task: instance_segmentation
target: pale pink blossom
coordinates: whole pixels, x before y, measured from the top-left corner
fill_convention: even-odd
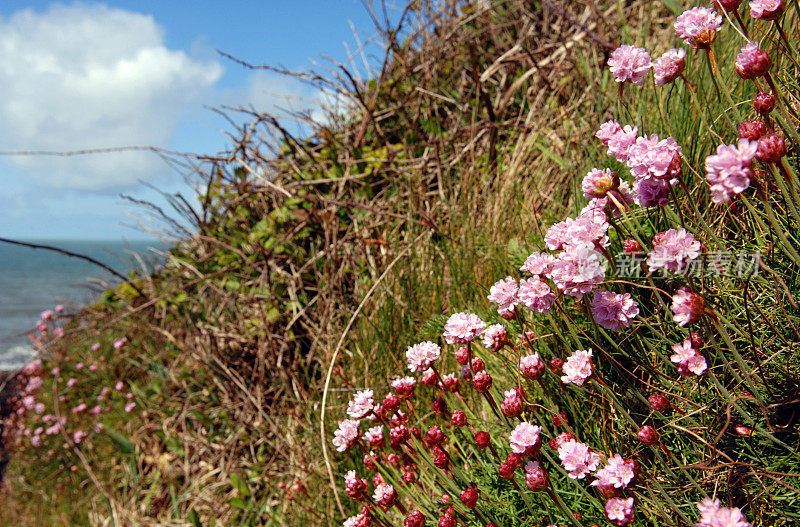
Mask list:
[[[672,298],[671,309],[673,313],[673,319],[675,323],[682,327],[699,321],[705,310],[705,303],[703,297],[697,294],[692,292],[687,288],[683,287],[676,292]]]
[[[406,357],[408,361],[408,368],[413,372],[423,372],[429,369],[441,355],[441,348],[434,342],[426,341],[409,347],[406,352]]]
[[[524,279],[520,280],[518,295],[519,301],[529,309],[539,313],[545,313],[550,310],[556,298],[554,293],[549,285],[545,282],[539,279],[537,275],[529,279]]]
[[[126,413],[130,413],[136,406],[136,403],[134,402],[130,402],[125,405],[124,410]]]
[[[677,229],[670,229],[658,234],[654,237],[652,250],[648,253],[647,263],[651,271],[657,269],[663,269],[677,273],[685,270],[688,263],[697,258],[700,254],[701,244],[694,236],[682,228]]]
[[[380,426],[370,427],[364,435],[364,439],[369,442],[371,446],[376,446],[382,444],[384,437],[383,426],[379,425]]]
[[[41,320],[46,321],[51,321],[53,320],[53,316],[54,314],[52,310],[46,310],[42,312],[41,311],[40,316]]]
[[[620,83],[629,82],[640,85],[643,84],[651,66],[651,58],[646,49],[636,47],[629,45],[622,45],[613,51],[608,60],[608,65],[616,81]]]
[[[670,196],[671,182],[661,179],[651,177],[635,180],[633,190],[634,198],[634,202],[641,207],[666,206],[669,202]]]
[[[114,341],[113,346],[116,350],[120,350],[126,345],[128,341],[127,337],[123,337]]]
[[[639,180],[652,177],[671,181],[682,173],[682,149],[672,137],[660,140],[656,133],[648,136],[638,137],[635,143],[630,146],[626,163],[635,179]]]
[[[634,301],[629,293],[618,294],[610,291],[598,290],[594,295],[591,302],[591,311],[594,321],[599,325],[609,330],[618,331],[631,325],[634,319],[639,313],[638,303]]]
[[[571,247],[587,244],[595,246],[607,247],[609,243],[607,233],[609,226],[604,216],[599,217],[594,214],[585,214],[574,218],[570,218],[552,225],[545,234],[544,241],[548,248],[554,251],[563,249],[567,250]]]
[[[495,324],[487,327],[482,336],[484,347],[492,351],[499,351],[508,341],[508,331],[502,324]]]
[[[784,8],[784,0],[754,0],[749,3],[751,16],[756,19],[769,20],[774,20],[778,18],[782,15]]]
[[[124,383],[121,381],[117,381],[117,382],[115,385],[115,389],[118,391],[122,391],[124,387]]]
[[[477,315],[470,313],[456,313],[451,316],[445,325],[443,336],[445,340],[448,344],[458,343],[463,344],[473,341],[475,337],[481,334],[486,327],[486,323],[480,319]]]
[[[691,339],[687,338],[681,343],[677,343],[672,346],[673,353],[670,357],[670,360],[678,365],[679,373],[683,376],[700,375],[705,372],[707,368],[707,364],[705,359],[692,345]]]
[[[520,270],[527,272],[535,276],[544,276],[549,273],[555,260],[553,256],[547,253],[535,252],[529,255]]]
[[[516,280],[510,276],[507,277],[497,282],[491,286],[488,297],[489,301],[498,305],[497,311],[500,316],[506,318],[512,317],[516,306],[520,302],[517,296],[518,286]]]
[[[356,392],[353,397],[349,402],[347,410],[347,413],[351,418],[358,419],[364,418],[367,414],[373,410],[374,406],[374,394],[372,390],[369,389]]]
[[[86,403],[80,403],[80,404],[73,408],[72,409],[72,413],[75,414],[80,413],[86,410],[88,408],[87,407]]]
[[[712,200],[716,203],[727,202],[734,194],[739,194],[748,188],[750,184],[751,168],[752,161],[758,149],[758,142],[740,138],[737,145],[718,145],[716,155],[710,155],[705,159],[706,179],[710,186]]]
[[[622,126],[615,120],[609,120],[601,125],[599,130],[596,132],[595,136],[602,141],[604,145],[608,146],[609,140],[617,133],[622,131]]]
[[[605,280],[606,265],[600,254],[593,245],[581,244],[576,246],[572,246],[559,255],[550,273],[550,277],[559,289],[569,296],[580,298],[594,289]]]
[[[91,345],[91,350],[94,351],[98,351],[100,348],[100,344],[96,342]]]
[[[82,430],[79,430],[73,433],[73,442],[77,444],[81,443],[83,439],[87,438],[87,433]]]
[[[686,53],[683,48],[669,50],[653,62],[653,70],[656,86],[661,86],[670,83],[679,77],[685,68],[685,57]]]
[[[618,488],[624,488],[628,486],[635,477],[634,466],[632,462],[627,461],[618,454],[609,458],[606,465],[595,473],[597,479],[590,485],[595,486],[602,486]]]
[[[674,28],[677,36],[685,41],[691,46],[695,48],[708,48],[716,38],[717,32],[721,29],[722,17],[715,10],[705,7],[696,7],[686,11],[678,16],[674,24]]]
[[[600,169],[594,168],[587,173],[582,182],[582,188],[584,195],[587,199],[600,198],[604,197],[620,183],[617,174],[608,169]]]
[[[606,502],[605,509],[606,518],[615,525],[620,526],[626,526],[633,522],[635,513],[634,512],[634,498],[622,498],[612,497]]]
[[[54,330],[54,336],[59,338],[64,336],[65,332],[64,328],[59,327]]]
[[[360,421],[356,420],[344,420],[339,423],[339,426],[334,433],[334,438],[332,442],[339,452],[343,452],[353,446],[359,438],[359,427]]]
[[[562,370],[564,374],[560,379],[566,384],[574,384],[581,387],[592,375],[592,364],[591,359],[593,355],[592,348],[585,350],[576,350],[566,361],[563,366]]]
[[[769,54],[764,50],[760,49],[758,41],[747,43],[741,50],[736,59],[735,66],[737,74],[744,79],[752,79],[764,76],[769,70],[772,64]]]
[[[60,304],[59,304],[55,306],[55,311],[58,313],[63,313],[65,306]]]
[[[572,439],[562,443],[558,448],[558,454],[563,466],[568,473],[568,476],[573,479],[583,479],[590,473],[597,469],[601,459],[599,455],[591,450],[587,445]]]
[[[537,353],[534,353],[530,355],[522,356],[519,361],[519,367],[521,375],[527,378],[534,379],[541,377],[545,370],[545,365]]]
[[[23,369],[22,372],[28,375],[32,375],[40,371],[42,367],[42,361],[39,359],[35,359],[26,365]]]
[[[43,381],[40,377],[36,376],[30,378],[24,390],[25,394],[31,394],[36,392],[43,386]]]
[[[619,162],[626,162],[629,156],[628,152],[631,146],[636,142],[638,135],[638,128],[635,126],[625,125],[622,129],[610,137],[607,143],[608,151],[607,150],[608,155],[614,156]]]
[[[67,382],[67,387],[71,387],[77,384],[77,380],[74,378],[70,378]]]
[[[541,443],[540,433],[542,429],[540,426],[534,425],[528,422],[522,422],[512,431],[509,437],[509,441],[512,452],[520,454],[525,453],[529,448],[536,449]]]
[[[88,368],[90,372],[96,372],[99,368],[98,364],[94,363],[92,363]]]
[[[81,362],[80,362],[75,365],[76,370],[82,370],[84,368],[84,364]]]
[[[42,414],[45,410],[45,405],[42,403],[36,403],[34,407],[34,411],[38,414]]]
[[[701,515],[700,521],[696,523],[696,527],[751,527],[751,525],[744,516],[739,508],[732,508],[722,507],[718,499],[704,498],[701,502],[696,504],[697,508]]]
[[[373,495],[374,501],[383,507],[388,507],[392,505],[396,499],[396,492],[391,484],[382,483],[375,488]]]

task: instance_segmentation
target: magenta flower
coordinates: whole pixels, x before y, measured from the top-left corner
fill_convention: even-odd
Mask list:
[[[540,436],[541,428],[528,422],[522,422],[512,431],[509,437],[509,441],[512,452],[519,454],[523,454],[529,449],[537,449],[541,444],[541,440]]]
[[[515,308],[519,301],[517,296],[518,286],[516,280],[509,275],[505,278],[492,285],[488,296],[488,300],[493,303],[498,304],[497,310],[499,315],[504,318],[513,318]]]
[[[677,343],[672,346],[673,353],[669,359],[678,365],[679,373],[683,376],[700,375],[706,371],[707,367],[706,359],[693,347],[691,339],[687,338],[683,343]]]
[[[596,251],[594,245],[584,244],[571,247],[560,254],[550,275],[557,287],[567,295],[579,298],[595,289],[605,278],[606,266],[600,253]]]
[[[677,18],[674,24],[674,28],[677,36],[687,42],[691,47],[705,49],[716,39],[717,32],[721,29],[722,17],[715,10],[704,7],[695,7],[684,12]]]
[[[459,343],[464,344],[473,341],[475,337],[481,334],[486,327],[486,323],[480,319],[477,315],[470,313],[456,313],[451,316],[445,325],[443,336],[446,342],[449,344]]]
[[[564,374],[560,379],[566,384],[574,384],[581,387],[592,375],[592,365],[591,358],[593,355],[592,348],[585,350],[577,350],[567,359],[562,368]]]
[[[136,403],[134,402],[130,402],[125,405],[124,410],[126,413],[130,413],[136,407]]]
[[[120,350],[126,345],[128,341],[127,337],[123,337],[114,341],[113,346],[116,350]]]
[[[705,309],[704,298],[692,292],[688,288],[684,287],[676,292],[672,299],[671,309],[673,312],[673,320],[680,326],[684,326],[699,321]]]
[[[622,126],[615,120],[609,120],[601,125],[599,130],[596,132],[595,136],[602,141],[605,146],[608,146],[609,141],[613,136],[622,131]]]
[[[40,313],[40,317],[42,321],[52,321],[53,319],[54,312],[51,310],[46,310]]]
[[[634,507],[634,498],[610,498],[605,505],[605,511],[606,517],[613,525],[620,527],[626,526],[632,523],[635,516]]]
[[[588,199],[605,197],[607,193],[619,185],[619,179],[617,174],[608,169],[601,170],[594,167],[584,178],[582,182],[582,189],[586,198]]]
[[[595,214],[589,213],[575,218],[570,218],[552,225],[548,230],[544,238],[545,243],[549,249],[554,251],[562,249],[566,250],[574,246],[585,244],[607,247],[609,243],[607,233],[609,226],[604,216],[599,217]]]
[[[347,413],[351,418],[358,419],[364,418],[367,414],[373,410],[374,404],[373,391],[369,389],[356,392],[353,397],[349,402],[347,410]]]
[[[669,50],[653,62],[653,70],[656,86],[661,86],[671,83],[681,75],[685,68],[685,57],[686,53],[683,48]]]
[[[712,200],[717,203],[729,201],[732,195],[741,193],[749,186],[750,182],[752,160],[758,150],[758,143],[744,139],[740,139],[737,145],[718,145],[716,155],[709,155],[706,159],[705,164]]]
[[[75,378],[71,378],[66,382],[67,387],[71,387],[77,384],[77,380]]]
[[[518,296],[521,303],[529,309],[539,313],[545,313],[549,311],[555,301],[555,295],[549,285],[537,277],[527,279],[521,279]]]
[[[736,72],[744,79],[752,79],[764,76],[769,70],[772,64],[769,55],[766,51],[759,49],[759,42],[750,42],[743,47],[737,57],[735,65]]]
[[[384,442],[384,438],[383,425],[373,427],[369,428],[363,437],[369,443],[371,447],[376,448],[381,446]]]
[[[345,491],[347,495],[353,499],[360,500],[365,497],[367,488],[367,481],[364,479],[357,476],[355,470],[350,470],[343,476],[345,485]]]
[[[495,324],[487,327],[483,334],[483,343],[486,348],[492,351],[498,351],[507,343],[509,338],[507,329],[502,324]]]
[[[696,523],[696,527],[752,527],[744,516],[739,508],[733,508],[721,507],[719,499],[704,498],[701,502],[696,504],[701,516],[700,522]]]
[[[568,476],[573,479],[584,479],[588,474],[597,469],[600,462],[600,456],[591,450],[588,446],[573,439],[561,443],[558,447],[558,454],[563,466],[568,473]]]
[[[635,318],[639,313],[638,303],[633,300],[630,294],[626,293],[622,294],[618,294],[610,291],[598,290],[594,295],[591,302],[591,310],[592,316],[596,323],[605,328],[614,331],[619,331],[630,326]]]
[[[545,365],[537,353],[534,353],[530,355],[522,356],[519,361],[519,368],[522,376],[531,379],[536,379],[541,377],[545,370]]]
[[[626,163],[635,179],[642,179],[651,177],[666,180],[671,180],[679,176],[682,170],[682,149],[672,137],[660,140],[656,134],[652,134],[649,138],[646,136],[638,137],[633,145],[628,149],[628,158]]]
[[[555,258],[550,254],[538,252],[535,252],[529,255],[520,270],[527,272],[535,276],[544,276],[549,273],[553,265]]]
[[[409,398],[413,394],[414,388],[416,384],[416,379],[407,375],[406,377],[398,378],[392,381],[391,385],[397,393],[398,397],[405,398]]]
[[[339,452],[343,452],[355,445],[359,437],[359,427],[360,421],[354,420],[344,420],[339,423],[339,427],[334,433],[334,438],[332,441],[333,444]]]
[[[646,49],[642,48],[638,48],[630,45],[622,45],[612,52],[608,61],[609,68],[618,83],[629,82],[639,85],[643,84],[651,66],[651,58]]]
[[[396,502],[397,495],[392,485],[383,483],[376,487],[373,496],[374,501],[379,505],[383,507],[390,507]]]
[[[433,364],[441,355],[441,348],[434,342],[426,341],[409,347],[406,352],[406,357],[408,361],[408,368],[413,372],[424,372],[430,368]]]
[[[627,461],[618,454],[616,454],[608,459],[606,466],[596,472],[595,475],[597,478],[590,486],[602,486],[618,488],[624,488],[628,486],[635,476],[634,467],[633,463]]]
[[[653,241],[653,248],[648,255],[647,264],[651,270],[662,268],[674,272],[679,272],[685,269],[687,264],[699,256],[701,247],[701,243],[690,233],[681,227],[680,229],[670,229],[656,235]]]
[[[87,438],[87,433],[82,430],[75,431],[72,437],[74,443],[77,444],[81,443],[83,439]]]
[[[93,343],[91,346],[91,350],[94,351],[98,351],[100,348],[100,344],[98,343]]]
[[[751,16],[756,19],[767,20],[775,20],[781,17],[784,10],[784,0],[754,0],[749,3]]]
[[[513,418],[519,416],[523,409],[524,404],[517,387],[504,391],[504,398],[500,405],[500,410],[506,417]]]

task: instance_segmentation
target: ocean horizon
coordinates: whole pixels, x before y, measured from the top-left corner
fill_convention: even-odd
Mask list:
[[[97,301],[105,290],[118,284],[120,280],[101,267],[84,260],[44,249],[36,249],[0,242],[0,371],[14,369],[26,363],[32,357],[33,351],[28,334],[33,330],[40,317],[41,312],[61,304],[65,306],[65,313],[72,313],[86,305]],[[162,251],[166,246],[159,240],[79,240],[71,239],[27,240],[21,241],[55,247],[96,259],[125,276],[131,270],[141,270],[142,264],[132,257],[138,253],[148,272],[163,261],[157,251]]]

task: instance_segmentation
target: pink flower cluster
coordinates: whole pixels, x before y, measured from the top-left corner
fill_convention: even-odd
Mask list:
[[[617,489],[626,488],[633,480],[635,476],[634,465],[631,461],[627,461],[618,454],[609,458],[606,465],[595,473],[596,479],[590,486],[601,486],[617,488]]]
[[[678,16],[674,24],[674,28],[677,36],[686,41],[691,47],[704,49],[709,47],[714,41],[722,23],[722,17],[715,10],[704,7],[696,7],[686,11]]]
[[[751,16],[756,19],[767,20],[776,20],[782,16],[784,9],[784,0],[754,0],[749,3]]]
[[[689,262],[696,259],[700,255],[701,244],[694,236],[683,228],[667,230],[656,235],[653,240],[653,247],[647,258],[647,264],[651,270],[664,269],[673,272],[679,272],[684,271]]]
[[[619,331],[630,326],[633,322],[633,320],[639,313],[638,303],[634,301],[629,293],[620,294],[609,291],[599,290],[593,296],[590,306],[593,319],[599,325],[607,329],[614,331]]]
[[[365,417],[372,411],[374,406],[373,391],[368,389],[367,390],[359,391],[355,393],[348,406],[347,413],[351,418],[357,419],[361,419]]]
[[[443,336],[445,340],[448,344],[460,343],[465,344],[473,341],[475,337],[481,334],[486,327],[486,323],[480,319],[477,315],[470,313],[456,313],[451,316],[445,325]]]
[[[523,422],[516,426],[509,436],[509,442],[512,452],[519,454],[523,454],[532,449],[537,449],[541,444],[541,440],[540,435],[542,428],[527,422]]]
[[[706,371],[707,367],[706,359],[694,347],[690,338],[686,338],[683,343],[677,343],[672,346],[673,353],[670,358],[672,362],[677,363],[680,375],[685,376],[700,375]]]
[[[498,305],[497,311],[500,316],[504,318],[513,318],[515,309],[519,302],[518,293],[519,287],[516,280],[512,276],[508,276],[500,280],[491,286],[488,297],[489,301]]]
[[[568,476],[573,479],[583,479],[590,473],[597,469],[600,462],[600,455],[592,451],[587,445],[572,439],[562,443],[558,448],[558,454],[564,468],[568,472]]]
[[[669,50],[653,62],[653,70],[656,86],[662,86],[672,82],[681,75],[685,68],[685,59],[686,53],[683,48]]]
[[[408,368],[413,372],[423,372],[429,369],[441,355],[441,349],[438,344],[428,341],[426,341],[409,347],[406,352],[406,356],[408,363]]]
[[[360,434],[359,429],[360,421],[356,420],[342,420],[334,434],[333,444],[339,452],[343,452],[353,447],[358,440]]]
[[[739,508],[732,508],[722,507],[719,499],[706,498],[696,505],[701,515],[700,521],[696,523],[696,527],[752,527],[744,516]]]
[[[705,309],[705,303],[703,297],[697,294],[692,292],[687,288],[683,287],[678,290],[673,296],[671,306],[675,323],[682,327],[699,321],[703,314]]]
[[[622,45],[615,49],[611,54],[608,60],[608,65],[617,82],[621,83],[626,82],[642,85],[651,67],[651,58],[648,52],[644,48],[640,48],[629,45]]]
[[[581,387],[592,375],[592,364],[591,359],[593,355],[592,348],[585,350],[576,350],[567,360],[564,364],[562,370],[564,374],[560,379],[566,384],[574,384]]]
[[[758,142],[745,139],[740,139],[737,145],[718,145],[716,155],[709,155],[705,161],[706,177],[709,184],[712,199],[715,203],[728,202],[733,195],[741,193],[750,186],[751,167],[752,161],[758,149]]]

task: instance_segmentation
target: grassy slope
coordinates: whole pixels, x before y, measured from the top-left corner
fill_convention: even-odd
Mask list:
[[[331,376],[330,420],[339,415],[348,387],[379,384],[401,368],[401,350],[425,330],[428,320],[460,306],[479,305],[489,285],[514,262],[527,255],[542,226],[573,205],[572,182],[588,168],[589,134],[605,116],[609,77],[594,74],[604,59],[602,47],[552,10],[527,10],[522,2],[506,1],[487,11],[469,11],[463,16],[420,11],[409,13],[409,40],[395,46],[382,76],[362,91],[345,78],[330,80],[361,102],[362,109],[306,140],[285,137],[276,124],[258,115],[242,132],[242,149],[201,174],[210,182],[197,223],[200,234],[177,248],[162,275],[141,281],[150,299],[135,298],[124,290],[86,312],[72,333],[47,360],[47,369],[58,363],[66,372],[78,361],[101,363],[97,374],[81,373],[76,389],[65,389],[63,377],[55,390],[74,399],[94,400],[101,388],[122,379],[131,387],[138,410],[125,414],[121,394],[99,418],[106,428],[74,449],[62,447],[61,437],[40,450],[21,448],[15,454],[0,514],[0,523],[22,525],[102,523],[112,517],[123,524],[218,523],[338,523],[339,512],[328,485],[318,432],[321,390],[333,352],[340,352]],[[612,28],[622,19],[648,18],[642,30],[650,34],[666,25],[640,4],[619,13],[615,4],[568,2],[567,11],[605,40],[621,40]],[[266,144],[250,131],[282,139],[277,160],[265,159]],[[275,174],[270,186],[244,168],[244,164]],[[114,352],[109,343],[124,334],[132,341],[121,353]],[[364,305],[339,348],[339,339],[362,301]],[[52,406],[52,384],[47,381],[40,397]],[[99,341],[104,362],[88,346]]]

